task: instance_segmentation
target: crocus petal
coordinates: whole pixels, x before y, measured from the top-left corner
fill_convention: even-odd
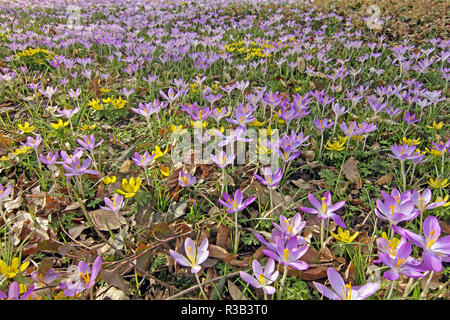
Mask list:
[[[341,298],[334,292],[325,286],[317,282],[313,281],[313,283],[319,292],[323,295],[330,299],[335,300],[341,300]]]
[[[328,268],[327,274],[328,276],[329,281],[333,289],[336,293],[341,299],[345,299],[346,298],[344,294],[344,292],[346,292],[345,284],[341,275],[333,268]]]

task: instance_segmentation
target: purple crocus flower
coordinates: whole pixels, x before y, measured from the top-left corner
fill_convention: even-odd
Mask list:
[[[202,269],[201,264],[208,258],[209,254],[208,248],[209,244],[208,240],[209,239],[205,238],[197,250],[194,241],[190,238],[186,238],[184,245],[186,257],[178,253],[173,250],[169,250],[170,255],[175,259],[177,263],[183,266],[191,267],[191,273],[197,273]]]
[[[424,212],[426,210],[430,210],[443,205],[447,202],[443,201],[435,202],[430,204],[431,198],[432,198],[432,194],[431,189],[427,188],[421,193],[420,194],[417,190],[413,190],[412,200],[413,200],[416,207],[420,212]]]
[[[133,157],[132,158],[132,159],[136,165],[137,166],[145,168],[149,165],[156,155],[156,153],[151,155],[151,157],[148,151],[147,151],[142,155],[138,154],[140,153],[135,152]]]
[[[101,268],[102,260],[99,255],[95,260],[93,264],[91,269],[85,261],[80,261],[77,266],[73,266],[69,267],[68,271],[70,275],[67,281],[60,283],[59,286],[64,291],[64,295],[69,297],[74,296],[78,294],[87,289],[92,288],[95,284],[95,280]]]
[[[279,225],[274,222],[272,223],[274,227],[279,233],[282,237],[289,238],[296,236],[298,241],[298,245],[302,245],[306,244],[306,240],[300,235],[303,229],[306,224],[306,220],[302,221],[301,216],[298,212],[293,218],[287,219],[284,215],[280,215],[280,223]]]
[[[0,201],[6,198],[12,191],[12,186],[8,186],[5,188],[1,183],[0,185]]]
[[[233,200],[227,193],[223,192],[222,194],[223,200],[219,198],[218,200],[224,207],[228,208],[227,213],[232,213],[237,212],[242,210],[250,204],[257,198],[256,196],[250,197],[246,199],[243,201],[242,191],[239,189],[235,192]]]
[[[379,260],[391,269],[383,273],[386,279],[393,281],[397,280],[401,274],[414,278],[419,278],[425,275],[420,271],[425,271],[418,260],[411,257],[410,256],[412,249],[411,244],[405,241],[402,241],[402,244],[399,244],[394,256],[388,253],[378,252]]]
[[[335,122],[329,122],[328,118],[327,118],[319,120],[319,119],[314,120],[314,124],[318,130],[319,130],[321,134],[328,128],[330,128],[333,124]]]
[[[305,270],[309,267],[307,263],[299,260],[308,250],[308,246],[299,246],[297,237],[294,236],[288,239],[284,239],[281,237],[277,237],[275,243],[275,250],[265,249],[263,251],[268,257],[276,260],[282,265],[289,266],[297,270]]]
[[[54,165],[57,161],[58,157],[58,152],[53,153],[49,152],[48,152],[46,156],[40,154],[39,156],[39,160],[44,164],[48,166]]]
[[[94,134],[89,135],[91,136],[84,135],[83,138],[84,139],[77,139],[77,141],[81,147],[90,151],[90,152],[94,151],[92,150],[102,144],[104,140],[102,138],[98,143],[94,143],[96,139]]]
[[[110,200],[108,197],[104,197],[104,201],[106,206],[100,206],[100,208],[107,211],[112,211],[118,218],[118,213],[123,206],[124,206],[124,202],[123,201],[124,197],[123,196],[118,194],[114,194],[112,198]]]
[[[31,278],[37,283],[39,287],[42,286],[47,286],[53,283],[56,279],[58,275],[53,268],[51,268],[47,270],[45,274],[41,274],[38,270],[34,270],[31,274]]]
[[[10,284],[8,291],[8,296],[2,291],[0,289],[0,300],[25,300],[30,297],[35,287],[35,285],[33,285],[25,292],[21,295],[20,294],[20,287],[19,282],[15,281]]]
[[[409,124],[418,123],[416,122],[420,121],[420,119],[416,119],[416,114],[411,114],[408,112],[407,111],[404,115],[404,116],[403,120]]]
[[[96,170],[88,169],[91,163],[91,159],[88,158],[84,160],[82,164],[81,163],[79,158],[78,157],[74,157],[70,165],[66,163],[63,164],[64,169],[66,170],[65,176],[79,176],[85,174],[91,174],[96,175],[100,173]]]
[[[450,235],[440,238],[441,230],[438,219],[433,216],[429,216],[424,220],[423,227],[424,237],[410,231],[397,226],[392,227],[394,231],[402,236],[404,236],[415,245],[423,249],[423,262],[425,267],[436,272],[440,272],[443,268],[442,261],[446,262],[450,262]]]
[[[192,176],[187,172],[180,171],[179,174],[178,181],[180,186],[183,187],[188,187],[192,185],[196,182],[197,178],[194,176]]]
[[[330,191],[326,191],[320,202],[313,194],[309,193],[308,198],[310,202],[314,208],[302,207],[300,209],[305,212],[313,214],[318,214],[318,218],[322,219],[326,219],[330,218],[339,226],[343,228],[347,228],[345,224],[342,220],[335,212],[344,206],[346,202],[345,200],[338,202],[331,206],[331,195]]]
[[[416,218],[419,214],[419,210],[415,209],[413,201],[409,200],[401,202],[401,201],[391,196],[386,195],[383,201],[379,199],[376,200],[377,208],[374,210],[377,217],[383,220],[388,220],[391,224],[395,225],[402,221],[408,221]]]
[[[41,135],[37,134],[35,138],[31,137],[27,137],[26,143],[22,145],[24,145],[36,150],[39,146],[42,140],[42,139]]]
[[[329,268],[327,272],[328,278],[329,281],[333,290],[332,290],[317,282],[313,281],[313,283],[319,292],[328,298],[334,300],[365,300],[376,292],[379,288],[379,283],[368,283],[362,286],[356,286],[352,287],[351,283],[345,284],[343,279],[339,272],[332,268]]]
[[[392,154],[387,154],[392,158],[397,159],[401,161],[407,160],[411,160],[415,157],[414,155],[415,149],[416,151],[416,146],[412,145],[410,146],[407,144],[400,145],[394,144],[396,145],[391,145],[390,150],[391,148]]]
[[[150,123],[150,118],[153,113],[156,113],[160,111],[160,107],[159,103],[152,102],[144,104],[142,103],[138,103],[138,108],[130,108],[133,112],[138,114],[144,116],[147,122]]]
[[[69,109],[65,108],[61,110],[56,110],[56,112],[60,115],[58,116],[63,116],[67,118],[69,120],[71,120],[72,117],[81,110],[79,107],[77,107],[73,109]]]
[[[252,265],[253,273],[254,275],[252,276],[246,272],[241,271],[240,274],[241,278],[255,288],[263,288],[264,292],[270,295],[275,293],[276,289],[269,285],[275,282],[279,275],[279,271],[275,271],[275,262],[273,259],[269,259],[264,269],[263,269],[261,265],[257,260],[253,260]]]
[[[173,88],[169,88],[167,95],[161,90],[159,92],[162,97],[168,102],[171,103],[173,102],[181,96],[182,92],[180,91],[179,90],[176,94],[175,91],[174,92]]]
[[[252,175],[262,184],[271,187],[278,185],[281,180],[283,176],[282,172],[282,168],[279,168],[274,174],[272,171],[270,167],[265,167],[264,170],[264,177],[262,177],[255,173]]]
[[[236,156],[235,154],[228,156],[227,155],[225,151],[222,151],[218,156],[211,154],[210,157],[213,162],[220,168],[222,169],[226,167],[227,165],[232,164]]]

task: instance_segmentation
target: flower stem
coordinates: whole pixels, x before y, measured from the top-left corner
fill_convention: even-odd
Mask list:
[[[281,300],[284,289],[286,278],[287,277],[288,265],[284,265],[284,270],[280,285],[278,296],[278,300]]]
[[[429,289],[429,286],[431,282],[432,278],[434,274],[434,271],[431,271],[428,278],[424,288],[420,296],[422,298],[426,297],[427,294]]]
[[[235,238],[234,253],[236,254],[238,253],[239,237],[238,220],[238,213],[236,210],[235,215]]]
[[[324,226],[325,220],[323,219],[321,219],[320,232],[320,248],[319,253],[322,248],[322,246],[324,242]]]
[[[403,186],[403,192],[407,191],[406,190],[406,181],[405,166],[404,161],[400,161],[401,163],[401,171]]]
[[[195,273],[196,279],[199,285],[200,290],[202,295],[205,300],[209,300],[208,299],[203,289],[203,287],[201,283],[199,278],[198,273]]]
[[[395,286],[396,280],[393,280],[391,283],[390,289],[387,297],[386,300],[389,300],[390,299],[393,292],[393,290]]]

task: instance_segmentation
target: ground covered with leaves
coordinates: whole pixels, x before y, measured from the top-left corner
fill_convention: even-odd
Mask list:
[[[34,1],[0,1],[0,210],[1,216],[0,299],[160,300],[165,299],[246,300],[449,299],[450,241],[448,186],[450,141],[448,117],[449,45],[445,1],[424,1],[430,10],[417,10],[417,1],[378,1],[379,7],[365,1],[182,1],[82,0],[69,4],[54,0]]]

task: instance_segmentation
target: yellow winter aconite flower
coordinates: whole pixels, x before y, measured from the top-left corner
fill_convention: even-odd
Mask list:
[[[349,230],[345,230],[345,231],[340,227],[338,227],[338,234],[336,234],[330,230],[331,235],[337,240],[342,242],[349,243],[351,242],[358,236],[359,232],[355,232],[355,234],[351,235],[350,234]]]
[[[115,183],[116,179],[116,176],[107,176],[103,178],[102,181],[105,185],[111,184]]]
[[[81,128],[81,130],[85,131],[92,130],[96,128],[96,124],[91,125],[87,124],[83,124],[80,128]]]
[[[9,161],[11,159],[7,156],[2,156],[1,158],[0,156],[0,161],[5,162],[5,161]]]
[[[440,157],[444,154],[442,152],[436,149],[432,148],[431,149],[425,148],[425,150],[426,152],[431,154],[432,155],[439,157]]]
[[[18,257],[16,257],[12,259],[11,265],[7,265],[6,261],[0,260],[0,272],[4,275],[9,279],[14,278],[20,270],[20,272],[24,271],[28,266],[30,262],[31,261],[27,261],[21,264],[19,269],[19,261]]]
[[[88,105],[92,107],[92,109],[96,110],[97,111],[103,110],[104,108],[103,103],[102,105],[98,99],[92,99],[92,100],[88,102]]]
[[[257,147],[257,153],[261,155],[269,155],[271,151],[271,149],[266,147],[262,142],[261,138],[258,138],[258,143],[256,147]]]
[[[103,93],[107,93],[111,91],[111,89],[105,88],[100,88],[99,90]]]
[[[265,122],[263,122],[257,121],[259,120],[255,118],[255,120],[249,123],[248,122],[248,126],[253,127],[261,127],[263,126]]]
[[[428,182],[429,186],[435,189],[445,188],[450,184],[446,178],[440,181],[439,180],[437,177],[436,179],[430,178]]]
[[[343,138],[339,137],[339,140],[341,141],[336,140],[332,142],[328,140],[327,143],[324,148],[328,150],[335,151],[341,151],[345,149],[345,144],[347,140],[347,137]]]
[[[127,100],[123,100],[120,96],[118,99],[114,100],[111,101],[111,105],[112,104],[114,109],[121,109],[125,106],[128,101]]]
[[[441,206],[446,207],[450,206],[450,202],[447,201],[449,197],[449,195],[447,195],[443,198],[439,196],[436,198],[436,202],[445,201],[446,203]]]
[[[155,158],[155,160],[165,155],[168,151],[168,147],[166,148],[164,152],[162,152],[160,148],[158,147],[160,146],[155,146],[155,150],[153,152],[152,150],[152,155],[155,154],[154,160]]]
[[[105,99],[102,99],[102,102],[105,103],[111,103],[114,99],[110,97],[109,97]]]
[[[35,128],[35,126],[30,126],[28,122],[25,122],[24,125],[19,124],[17,125],[19,130],[23,132],[24,133],[28,133],[32,132]]]
[[[58,129],[66,127],[68,124],[69,126],[69,121],[63,122],[62,119],[59,119],[58,123],[50,123],[51,127],[56,130],[58,130]]]
[[[205,128],[209,123],[210,122],[204,121],[196,121],[192,122],[191,120],[191,125],[196,129]]]
[[[260,130],[260,134],[264,136],[264,135],[268,137],[278,133],[278,129],[273,129],[270,127],[266,128],[268,129],[262,129]]]
[[[19,155],[26,154],[29,150],[33,149],[32,148],[28,146],[24,146],[20,148],[19,148],[12,152],[13,155]]]
[[[142,181],[140,177],[139,176],[136,180],[134,177],[131,177],[128,182],[125,178],[122,181],[122,189],[118,189],[115,191],[123,195],[127,198],[132,198],[130,197],[136,196],[135,195],[139,189]]]
[[[416,146],[420,144],[420,137],[416,139],[412,138],[414,139],[409,139],[405,137],[403,137],[402,140],[402,142],[409,145],[410,146],[414,145]]]
[[[187,129],[183,129],[183,126],[181,125],[177,126],[174,124],[173,123],[170,127],[170,129],[174,135],[182,135],[186,133],[187,131]]]
[[[195,83],[190,84],[190,90],[193,92],[191,93],[195,93],[199,92],[199,84],[197,82],[193,82]]]
[[[161,165],[160,170],[160,172],[163,177],[167,177],[169,176],[171,172],[170,168],[163,165]]]
[[[432,126],[427,126],[429,125],[425,126],[430,129],[438,130],[443,129],[441,128],[445,125],[444,124],[443,122],[436,123],[436,122],[434,119]]]

